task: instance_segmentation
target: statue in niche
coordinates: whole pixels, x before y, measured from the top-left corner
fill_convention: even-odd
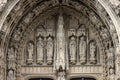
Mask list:
[[[100,27],[101,32],[102,33],[100,33],[103,39],[106,39],[108,37],[108,33],[107,29],[103,26]]]
[[[14,74],[13,70],[9,70],[8,73],[7,80],[14,80]]]
[[[14,36],[14,40],[19,41],[20,40],[21,28],[19,26],[15,31]]]
[[[15,49],[16,48],[12,47],[8,49],[8,69],[15,69]]]
[[[79,42],[79,53],[80,59],[80,63],[83,64],[86,62],[86,41],[85,36],[81,36]]]
[[[39,36],[37,40],[37,62],[38,64],[42,64],[43,63],[43,59],[44,47],[44,42],[42,36]]]
[[[27,50],[28,54],[27,61],[28,64],[32,64],[33,62],[33,56],[34,50],[34,46],[32,42],[29,42],[27,46]]]
[[[96,54],[95,56],[96,52],[96,43],[97,42],[93,41],[91,42],[90,43],[90,63],[91,63],[95,64],[96,62]]]
[[[108,68],[114,68],[114,57],[113,52],[113,48],[110,48],[107,52],[107,58],[108,64]]]
[[[52,64],[53,60],[52,62],[53,54],[53,46],[54,48],[53,40],[51,36],[50,35],[47,39],[47,64]]]
[[[75,64],[76,60],[76,40],[75,36],[71,36],[73,37],[70,37],[69,50],[70,56],[70,60],[71,64]]]
[[[109,80],[114,80],[115,78],[114,70],[115,69],[111,68],[109,70]]]

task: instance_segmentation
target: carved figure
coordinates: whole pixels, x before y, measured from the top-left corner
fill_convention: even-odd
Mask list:
[[[33,58],[34,48],[33,43],[29,42],[27,48],[28,56],[27,63],[30,64],[33,62]]]
[[[56,80],[65,80],[65,72],[64,71],[60,71],[59,73],[58,71],[58,79]]]
[[[15,69],[15,50],[12,46],[9,50],[8,48],[8,69]]]
[[[109,70],[109,80],[115,80],[115,77],[114,70],[115,69],[111,68]]]
[[[13,70],[9,70],[7,78],[7,80],[14,80],[14,74]]]
[[[100,33],[103,39],[106,39],[108,37],[108,33],[107,29],[103,26],[100,27],[101,32],[102,33]]]
[[[86,41],[84,36],[82,36],[81,38],[80,36],[79,45],[79,50],[80,62],[82,64],[86,62]]]
[[[44,44],[43,39],[40,35],[37,40],[37,62],[38,64],[42,64],[43,62],[43,56],[44,51],[43,47],[44,49]]]
[[[47,40],[47,64],[52,64],[53,60],[52,62],[53,54],[53,49],[54,45],[53,44],[53,40],[51,36],[49,36]]]
[[[34,15],[34,14],[35,13],[31,12],[25,17],[24,22],[29,23]]]
[[[7,2],[7,0],[0,0],[0,11],[2,11],[5,6],[5,5]]]
[[[76,58],[76,40],[74,36],[73,35],[70,39],[69,48],[70,58],[70,62],[73,64],[75,64]]]
[[[113,52],[113,48],[110,48],[108,51],[107,55],[108,67],[109,68],[113,68],[114,66],[114,57]]]
[[[90,42],[90,62],[94,64],[95,62],[96,64],[96,54],[95,56],[96,52],[96,45],[95,41],[91,41],[93,42]]]
[[[19,26],[15,31],[14,36],[14,40],[19,41],[20,40],[21,28]]]

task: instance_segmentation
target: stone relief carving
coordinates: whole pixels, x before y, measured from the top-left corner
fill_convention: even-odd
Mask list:
[[[120,3],[116,8],[115,6],[115,11],[118,16],[120,17]]]
[[[111,46],[107,52],[107,63],[108,73],[108,77],[109,79],[107,80],[115,80],[115,74],[114,65],[114,61],[113,48]]]
[[[95,23],[96,23],[97,19],[98,18],[94,15],[96,14],[94,13],[90,11],[90,12],[89,16],[91,21]]]
[[[82,64],[86,62],[86,37],[85,36],[81,36],[79,42],[79,50],[80,62]]]
[[[102,25],[98,28],[100,29],[100,33],[103,39],[105,39],[109,37],[108,34],[109,34],[106,28]]]
[[[15,71],[15,61],[16,61],[15,57],[16,51],[14,47],[10,47],[8,50],[8,69],[14,69]]]
[[[109,0],[109,1],[112,5],[117,6],[120,4],[120,1],[118,0]]]
[[[10,70],[8,71],[7,80],[14,80],[14,71],[13,70]]]
[[[53,40],[52,36],[48,36],[47,41],[47,46],[46,44],[47,50],[47,64],[52,64],[53,62],[53,58],[54,46]]]
[[[95,64],[96,62],[96,42],[95,41],[91,41],[90,44],[90,63],[91,63]]]
[[[38,10],[39,10],[39,9],[38,8]]]
[[[109,70],[109,80],[115,80],[115,77],[114,70],[115,69],[111,68]]]
[[[70,62],[71,64],[75,64],[76,62],[76,46],[77,48],[76,40],[75,36],[71,36],[70,38],[69,47],[70,58]]]
[[[107,52],[107,58],[108,64],[108,68],[114,68],[114,57],[113,52],[113,48],[110,48]]]
[[[5,63],[4,65],[1,57],[0,55],[0,79],[3,80],[4,80],[4,71],[5,65],[4,67]]]
[[[15,31],[13,35],[13,38],[15,41],[19,41],[21,37],[20,35],[21,35],[22,30],[19,26]]]
[[[42,36],[38,36],[37,43],[37,62],[38,64],[42,64],[43,63],[43,59],[44,49],[44,41]]]
[[[59,73],[58,71],[58,79],[56,80],[65,80],[65,72],[64,71],[60,71]]]
[[[7,0],[0,0],[0,13],[2,11],[5,6],[5,5],[7,2]]]
[[[24,22],[29,23],[34,15],[35,15],[34,12],[29,13],[26,17],[25,16]]]
[[[27,51],[28,55],[27,58],[27,62],[28,64],[32,64],[33,62],[33,58],[34,50],[34,46],[32,42],[28,42],[27,47]]]
[[[81,36],[84,35],[85,37],[86,33],[86,27],[83,23],[81,26],[80,24],[78,31],[77,32],[77,36]]]

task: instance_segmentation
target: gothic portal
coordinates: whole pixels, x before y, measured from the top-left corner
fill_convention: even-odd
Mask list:
[[[13,8],[9,7],[10,12],[2,24],[1,20],[0,27],[3,23],[3,27],[1,27],[0,36],[1,36],[0,41],[1,41],[0,46],[1,51],[0,54],[0,79],[3,80],[118,80],[120,71],[119,53],[120,49],[118,45],[119,43],[119,30],[117,22],[113,14],[108,12],[112,9],[106,10],[110,8],[104,6],[105,2],[103,4],[102,0],[17,0],[8,3],[14,4]],[[3,11],[3,19],[7,14],[8,9],[6,6],[6,12]],[[119,17],[119,12],[118,15]]]

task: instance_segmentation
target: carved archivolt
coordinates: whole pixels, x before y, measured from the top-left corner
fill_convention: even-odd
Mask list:
[[[27,15],[22,19],[20,24],[12,31],[15,31],[11,34],[12,38],[10,38],[10,41],[7,52],[7,62],[8,60],[7,68],[7,72],[6,76],[8,77],[8,80],[12,80],[14,79],[23,76],[20,74],[32,74],[32,72],[38,74],[42,71],[43,73],[47,70],[51,72],[52,73],[54,67],[52,66],[56,66],[55,67],[59,73],[57,75],[59,79],[64,79],[66,75],[66,68],[71,70],[70,74],[72,74],[78,71],[80,73],[86,73],[85,69],[91,69],[87,72],[91,74],[94,73],[98,73],[97,72],[103,76],[105,74],[101,74],[104,72],[109,76],[110,80],[114,80],[115,69],[114,60],[114,53],[109,55],[109,53],[113,53],[109,50],[109,46],[110,47],[114,48],[112,40],[109,32],[107,27],[100,21],[97,15],[91,11],[84,7],[82,7],[83,9],[83,13],[80,12],[80,14],[76,14],[64,6],[63,7],[63,14],[59,16],[57,15],[59,15],[57,11],[59,9],[58,7],[54,8],[55,12],[55,13],[51,11],[45,12],[45,14],[40,16],[40,14],[43,11],[37,7]],[[42,4],[41,3],[42,8],[44,9],[46,5]],[[108,53],[107,51],[105,55],[105,51],[103,49],[107,50],[108,48]],[[63,72],[61,69],[59,72],[59,68],[60,70],[62,66]],[[108,72],[105,69],[107,66]],[[41,12],[37,13],[39,9]],[[98,69],[103,69],[100,71],[96,69]],[[12,44],[15,47],[11,47]],[[95,69],[95,72],[91,71]],[[98,25],[96,24],[94,23],[98,23]],[[15,25],[15,22],[14,24],[11,25]],[[44,66],[45,68],[41,67]],[[64,1],[67,2],[67,0]],[[26,72],[24,72],[25,69]],[[106,61],[109,60],[108,62]],[[80,67],[83,66],[85,67]]]

